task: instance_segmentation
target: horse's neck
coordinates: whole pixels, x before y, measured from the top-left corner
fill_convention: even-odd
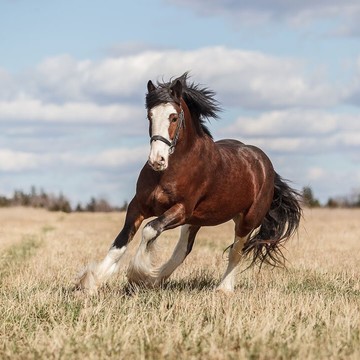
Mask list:
[[[214,156],[217,152],[217,148],[212,138],[207,135],[199,136],[194,129],[194,136],[188,138],[179,144],[179,146],[175,149],[174,153],[170,159],[169,164],[173,166],[176,171],[179,171],[179,168],[185,169],[191,166],[196,167],[200,169],[202,164],[212,160],[215,160]]]
[[[182,137],[175,148],[174,152],[171,156],[169,163],[170,171],[183,171],[180,169],[186,169],[190,164],[194,164],[194,166],[198,166],[211,160],[215,160],[214,156],[217,152],[217,148],[212,138],[206,134],[199,134],[191,117],[187,115],[184,125]]]
[[[205,133],[199,134],[199,132],[202,132],[200,122],[198,119],[197,121],[192,119],[190,113],[187,113],[190,115],[186,117],[185,123],[183,139],[184,147],[185,152],[187,150],[191,151],[192,149],[191,148],[199,144],[200,143],[208,143],[213,142],[212,138],[210,137],[206,134]],[[198,121],[200,125],[194,125]],[[195,127],[197,126],[201,129],[200,130]]]

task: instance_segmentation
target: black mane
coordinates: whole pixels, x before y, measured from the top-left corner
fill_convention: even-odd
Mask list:
[[[182,85],[182,97],[187,105],[192,116],[193,121],[199,135],[202,136],[205,134],[211,137],[213,137],[205,124],[205,120],[212,118],[218,119],[218,113],[221,109],[218,101],[214,99],[215,93],[207,88],[202,88],[192,82],[188,83],[188,72],[186,72],[181,76],[168,82],[157,82],[157,86],[156,90],[146,94],[146,107],[148,110],[163,103],[172,102],[176,102],[178,101],[171,96],[170,87],[179,80]]]

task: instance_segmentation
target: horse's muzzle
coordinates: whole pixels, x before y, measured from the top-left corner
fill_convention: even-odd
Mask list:
[[[161,172],[162,171],[166,170],[167,166],[165,162],[166,161],[161,159],[157,161],[152,162],[149,158],[148,163],[153,170]]]

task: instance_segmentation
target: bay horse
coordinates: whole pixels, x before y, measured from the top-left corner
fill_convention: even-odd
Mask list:
[[[228,266],[217,289],[227,292],[234,292],[236,269],[243,255],[252,255],[252,263],[269,263],[276,266],[283,263],[284,257],[281,251],[284,242],[296,232],[301,218],[301,209],[296,192],[275,172],[271,162],[261,149],[235,140],[214,141],[204,121],[209,118],[217,118],[220,108],[213,91],[190,82],[186,73],[176,79],[154,85],[150,79],[147,85],[146,106],[149,123],[150,147],[149,157],[138,178],[135,196],[129,204],[124,225],[102,262],[89,266],[78,279],[77,288],[93,292],[113,274],[117,271],[122,256],[144,219],[156,216],[143,229],[141,242],[127,272],[128,282],[152,287],[162,284],[184,260],[192,249],[196,235],[202,226],[213,226],[232,220],[235,224],[235,236],[229,251]],[[180,237],[170,259],[161,266],[156,266],[154,262],[155,242],[162,232],[181,226]]]

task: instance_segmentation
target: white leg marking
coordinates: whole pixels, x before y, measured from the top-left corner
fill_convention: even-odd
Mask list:
[[[142,236],[142,240],[133,259],[132,260],[129,265],[127,273],[128,280],[133,283],[149,285],[153,285],[154,281],[153,280],[156,270],[153,261],[152,256],[154,248],[154,243],[150,244],[150,246],[147,245],[150,240],[154,239],[157,235],[157,231],[150,226],[151,225],[146,225],[143,231]]]
[[[111,248],[105,258],[98,266],[97,273],[100,280],[100,281],[104,281],[116,272],[119,266],[119,261],[126,249],[125,245],[124,247],[123,247],[119,249],[115,248]]]
[[[111,248],[106,256],[102,262],[98,264],[91,264],[86,267],[84,271],[80,274],[76,284],[76,288],[87,291],[90,293],[96,292],[96,288],[104,282],[113,274],[118,270],[119,266],[119,261],[126,250],[126,246],[119,249],[115,248]]]
[[[248,235],[242,238],[237,236],[236,235],[235,240],[229,253],[229,260],[227,268],[219,285],[217,289],[226,292],[234,292],[235,281],[236,269],[242,257],[242,250],[248,238]]]

